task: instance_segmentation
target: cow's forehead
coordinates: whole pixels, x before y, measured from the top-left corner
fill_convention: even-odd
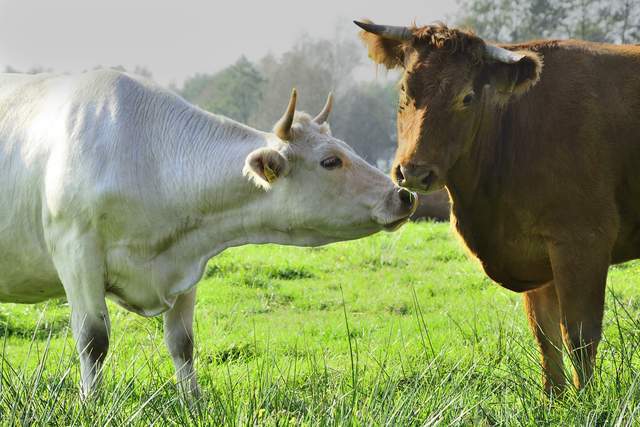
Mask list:
[[[333,150],[337,150],[350,152],[354,152],[352,148],[348,144],[341,140],[334,137],[327,133],[312,130],[308,132],[307,137],[300,144],[305,144],[315,151]]]
[[[324,155],[332,152],[336,154],[346,154],[350,156],[357,155],[353,149],[345,142],[332,136],[330,133],[314,128],[299,128],[297,134],[291,143],[284,143],[284,147],[290,149],[302,158],[311,156]]]
[[[340,140],[336,139],[333,141],[345,150],[350,152],[355,153],[355,151],[351,146],[344,142]]]
[[[296,112],[292,127],[294,138],[291,142],[284,142],[274,134],[271,134],[271,145],[293,149],[295,152],[304,157],[306,153],[318,153],[322,154],[328,151],[341,152],[351,155],[357,155],[353,149],[345,142],[331,135],[330,129],[328,123],[319,124],[314,122],[309,114],[302,112]]]
[[[469,61],[459,55],[440,52],[433,52],[429,56],[423,57],[416,57],[407,68],[401,80],[401,86],[404,82],[405,87],[416,90],[420,94],[428,94],[432,96],[446,93],[450,90],[458,91],[468,86],[473,81],[474,71]]]

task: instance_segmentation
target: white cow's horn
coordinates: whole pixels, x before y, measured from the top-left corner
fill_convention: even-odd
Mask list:
[[[412,32],[408,27],[398,26],[380,25],[369,22],[353,21],[359,27],[368,32],[381,36],[381,37],[393,40],[402,41],[410,40],[412,37]]]
[[[485,56],[490,59],[508,64],[513,64],[519,62],[524,56],[524,55],[513,52],[506,49],[489,44],[485,45]]]
[[[332,108],[333,100],[333,96],[331,91],[328,95],[326,102],[322,110],[313,120],[314,122],[318,124],[322,124],[326,122],[327,121]]]
[[[293,122],[297,98],[297,92],[295,88],[291,91],[291,95],[287,109],[284,114],[274,127],[274,133],[281,139],[285,141],[290,141],[292,137],[291,127]]]

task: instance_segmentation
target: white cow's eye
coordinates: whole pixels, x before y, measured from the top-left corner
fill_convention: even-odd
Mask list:
[[[333,156],[325,159],[320,162],[321,166],[326,169],[330,170],[340,168],[342,165],[342,161],[339,157]]]
[[[464,97],[463,102],[463,104],[465,107],[470,105],[473,101],[475,97],[475,93],[472,91]]]

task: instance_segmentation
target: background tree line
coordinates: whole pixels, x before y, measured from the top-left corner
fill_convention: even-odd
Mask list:
[[[348,142],[358,152],[371,162],[385,168],[393,154],[396,139],[395,114],[397,101],[395,83],[385,77],[366,82],[360,81],[353,77],[359,66],[369,65],[365,49],[351,36],[356,32],[347,27],[341,30],[350,37],[337,36],[332,40],[317,40],[306,37],[298,41],[291,50],[279,56],[269,55],[254,63],[242,57],[234,64],[217,73],[197,75],[187,80],[178,92],[188,100],[210,111],[223,114],[261,129],[269,129],[277,119],[286,105],[291,88],[296,87],[299,91],[299,108],[312,114],[321,109],[328,91],[334,91],[336,102],[330,121],[334,135]],[[542,38],[573,38],[612,43],[636,43],[640,41],[640,0],[459,0],[459,11],[452,24],[472,29],[481,37],[500,42],[516,42]]]
[[[599,42],[620,43],[638,43],[640,39],[640,1],[636,0],[459,0],[459,9],[458,24],[472,28],[481,36],[494,41],[507,42],[516,42],[541,38],[572,38]]]
[[[320,111],[328,93],[332,91],[335,97],[334,109],[329,120],[333,134],[349,143],[370,162],[385,167],[384,162],[392,157],[395,137],[395,117],[396,93],[394,83],[385,79],[363,82],[353,78],[358,67],[365,64],[366,56],[363,48],[356,40],[336,37],[332,40],[316,40],[306,37],[298,41],[291,50],[279,56],[270,54],[255,63],[242,56],[232,65],[216,73],[196,75],[186,81],[177,91],[188,100],[212,112],[222,114],[260,129],[270,130],[286,107],[292,87],[296,87],[299,93],[297,109],[306,111],[313,115]]]
[[[253,62],[242,56],[233,64],[217,72],[197,74],[186,80],[181,87],[170,87],[188,100],[214,113],[221,114],[263,130],[269,130],[285,109],[292,86],[299,90],[299,108],[313,114],[320,110],[328,93],[333,90],[336,100],[330,122],[334,135],[346,141],[367,160],[387,170],[396,142],[395,114],[397,102],[395,82],[382,69],[376,81],[365,81],[357,78],[357,71],[364,66],[374,67],[366,57],[366,51],[354,36],[357,30],[350,25],[338,27],[332,40],[314,39],[307,36],[298,40],[290,50],[280,55],[268,54],[261,59]],[[516,42],[539,38],[574,38],[615,43],[640,43],[640,0],[459,0],[458,14],[450,23],[457,26],[468,27],[485,39],[503,42]],[[151,78],[151,71],[144,67],[136,67],[132,72]],[[51,71],[45,68],[36,67],[27,72]],[[9,73],[18,71],[7,66]],[[120,65],[116,69],[125,70]]]

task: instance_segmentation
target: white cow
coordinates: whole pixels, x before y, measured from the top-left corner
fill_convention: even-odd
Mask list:
[[[164,314],[165,340],[176,367],[178,381],[187,391],[198,392],[192,359],[195,287],[208,260],[228,247],[269,242],[290,245],[313,246],[366,236],[384,228],[394,229],[403,224],[416,207],[414,194],[395,186],[388,177],[362,160],[348,145],[332,137],[326,121],[331,105],[331,96],[322,112],[314,119],[304,113],[295,113],[296,95],[294,90],[287,111],[271,133],[265,133],[195,107],[174,94],[136,77],[113,71],[97,71],[74,76],[1,74],[0,79],[0,302],[32,303],[66,295],[71,308],[71,325],[80,355],[83,394],[89,393],[98,381],[102,362],[108,350],[110,325],[105,296],[143,317]]]

